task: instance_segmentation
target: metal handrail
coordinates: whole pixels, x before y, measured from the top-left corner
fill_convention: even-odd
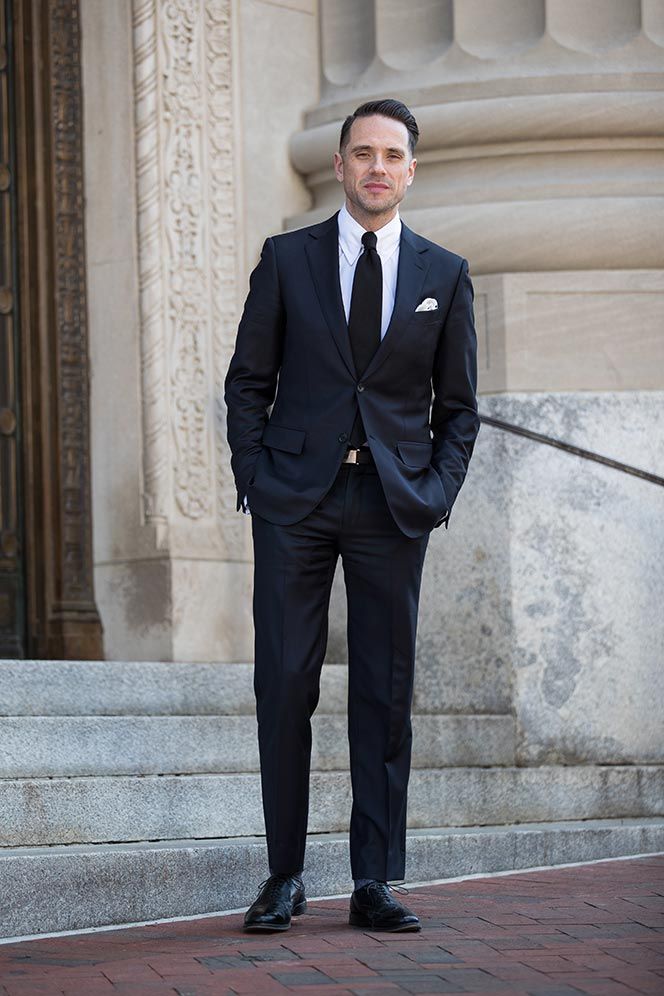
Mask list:
[[[596,462],[657,485],[664,487],[664,478],[643,470],[612,459],[552,437],[494,417],[480,414],[481,422],[499,429],[551,446],[582,458]]]

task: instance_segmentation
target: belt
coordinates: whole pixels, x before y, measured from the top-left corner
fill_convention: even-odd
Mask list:
[[[375,462],[372,454],[369,448],[352,448],[348,450],[341,463],[352,464],[374,464]]]

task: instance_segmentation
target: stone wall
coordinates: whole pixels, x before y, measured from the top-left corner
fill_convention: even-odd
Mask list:
[[[252,658],[250,522],[237,515],[226,447],[221,386],[250,272],[266,234],[327,216],[342,202],[330,165],[342,117],[365,98],[395,94],[411,104],[422,130],[417,173],[402,213],[412,227],[469,258],[475,285],[482,412],[662,476],[664,321],[662,146],[664,13],[652,0],[412,0],[320,0],[210,0],[193,6],[183,0],[91,0],[82,5],[88,261],[89,266],[96,583],[109,657],[246,661]],[[517,716],[517,757],[521,764],[659,761],[664,740],[651,702],[661,691],[662,488],[624,472],[485,424],[449,529],[432,534],[422,591],[415,704],[418,712]],[[328,661],[345,658],[345,599],[339,570],[333,591]]]
[[[309,192],[289,161],[288,137],[303,124],[302,110],[318,98],[316,10],[313,0],[207,0],[196,5],[184,0],[88,0],[82,4],[87,226],[91,329],[93,477],[97,598],[105,629],[106,655],[112,658],[246,660],[252,657],[251,598],[251,547],[248,526],[237,514],[225,432],[223,386],[248,277],[266,233],[283,228],[284,217],[309,206]]]

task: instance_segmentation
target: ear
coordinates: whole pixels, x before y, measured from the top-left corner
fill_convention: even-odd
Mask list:
[[[412,159],[409,165],[408,169],[407,186],[410,186],[412,184],[417,163],[417,159]]]
[[[336,178],[339,182],[343,182],[343,160],[339,152],[334,152],[334,169]]]

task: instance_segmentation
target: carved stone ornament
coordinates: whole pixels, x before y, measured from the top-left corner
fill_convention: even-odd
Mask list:
[[[133,11],[138,231],[144,454],[144,521],[166,527],[179,519],[206,520],[233,506],[221,409],[224,373],[234,329],[236,292],[230,0],[134,0]]]

